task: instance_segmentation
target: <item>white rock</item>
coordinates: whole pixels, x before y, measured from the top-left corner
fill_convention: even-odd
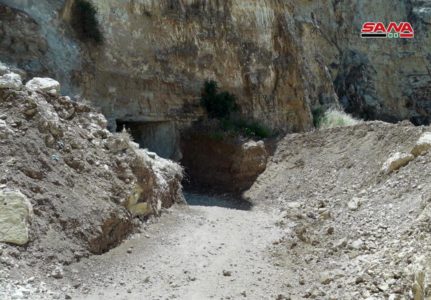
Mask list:
[[[45,78],[35,77],[26,83],[26,88],[27,88],[32,91],[42,91],[51,93],[56,95],[60,94],[60,83],[57,81],[53,79],[49,78]]]
[[[362,249],[362,248],[364,244],[364,242],[360,239],[357,240],[352,242],[350,246],[352,246],[350,247],[356,250],[358,250]]]
[[[32,216],[32,206],[28,199],[21,192],[17,191],[3,190],[5,191],[0,191],[0,242],[5,242],[20,245],[25,245],[28,241],[28,222]]]
[[[334,280],[334,277],[328,272],[324,272],[320,274],[320,283],[324,285],[328,285],[330,283]]]
[[[346,238],[343,238],[339,240],[334,243],[334,248],[338,249],[339,248],[343,248],[347,245],[347,241]]]
[[[292,209],[297,209],[301,207],[301,203],[300,202],[292,201],[294,202],[289,202],[286,204],[287,208]]]
[[[361,204],[361,200],[358,198],[355,197],[353,198],[349,201],[347,205],[350,210],[354,211],[358,210],[358,209]]]
[[[262,141],[249,141],[245,143],[242,146],[243,149],[246,150],[254,148],[264,148],[265,146],[264,142]]]
[[[90,113],[89,112],[88,117],[91,121],[91,122],[95,123],[102,128],[102,129],[107,128],[108,122],[106,118],[103,114],[97,113]]]
[[[58,266],[51,272],[51,276],[56,279],[60,279],[64,277],[64,272],[62,267],[60,266]]]
[[[5,121],[0,119],[0,139],[6,138],[11,134],[13,134],[13,132],[7,125]]]
[[[389,289],[389,285],[386,283],[384,282],[378,285],[378,289],[384,292],[388,290]]]
[[[4,64],[0,62],[0,76],[1,76],[10,72],[10,68]]]
[[[8,73],[0,77],[0,89],[7,89],[5,88],[12,89],[20,89],[22,86],[22,80],[20,75],[15,73]]]
[[[411,152],[414,156],[419,156],[424,154],[430,150],[431,148],[431,132],[424,132],[417,142]]]
[[[415,158],[412,154],[398,152],[394,154],[383,164],[382,170],[381,168],[382,173],[388,174],[399,169],[404,166],[405,166],[411,161]]]
[[[113,153],[119,153],[126,150],[130,148],[130,138],[127,132],[123,131],[123,132],[113,135],[109,136],[106,142],[106,147]]]

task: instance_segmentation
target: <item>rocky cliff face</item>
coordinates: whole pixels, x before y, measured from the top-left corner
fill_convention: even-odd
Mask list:
[[[1,12],[16,16],[0,20],[1,31],[7,38],[2,40],[0,58],[12,60],[28,71],[59,73],[59,78],[72,81],[71,87],[100,106],[115,128],[115,120],[126,122],[170,122],[181,125],[199,117],[203,113],[197,105],[203,81],[209,78],[217,80],[223,88],[238,95],[242,114],[260,121],[271,127],[289,131],[307,130],[312,127],[312,109],[320,105],[326,106],[342,104],[347,111],[365,118],[391,120],[410,119],[416,123],[429,123],[431,108],[428,103],[430,95],[430,28],[431,5],[424,1],[404,0],[396,3],[366,0],[328,1],[223,0],[219,1],[166,0],[162,1],[136,0],[90,0],[99,10],[98,16],[106,43],[97,47],[79,43],[68,26],[73,0],[61,1],[43,0],[38,2],[1,0],[1,3],[23,10],[11,10],[2,5]],[[362,23],[369,20],[383,21],[411,21],[416,31],[416,38],[412,40],[364,40],[359,37]],[[24,47],[13,46],[17,38],[28,46]],[[12,47],[14,51],[4,51]]]

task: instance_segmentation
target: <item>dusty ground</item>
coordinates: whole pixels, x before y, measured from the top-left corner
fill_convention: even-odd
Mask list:
[[[241,293],[253,299],[274,299],[277,293],[283,290],[283,279],[286,275],[283,270],[271,267],[271,257],[267,249],[279,236],[278,230],[274,230],[271,215],[260,211],[245,211],[215,207],[190,207],[175,211],[170,217],[147,233],[149,238],[131,240],[105,256],[92,259],[85,264],[76,266],[77,270],[83,269],[82,273],[92,276],[94,271],[101,274],[114,274],[113,278],[103,280],[93,279],[94,288],[87,296],[77,295],[83,299],[106,299],[114,296],[118,299],[208,299],[236,299],[244,297]],[[132,253],[125,256],[126,251],[132,247]],[[113,267],[109,270],[103,268],[108,264]],[[84,277],[84,283],[93,278]]]
[[[281,236],[279,228],[274,227],[274,216],[272,212],[259,209],[246,210],[213,206],[178,206],[167,213],[150,226],[142,228],[142,232],[135,235],[118,247],[101,256],[95,256],[64,268],[64,278],[58,279],[46,278],[53,292],[50,297],[64,299],[66,295],[76,299],[236,299],[242,298],[253,299],[274,299],[285,290],[289,271],[274,266],[270,248],[273,242],[279,240]],[[29,299],[46,299],[48,293],[33,294]],[[227,204],[231,206],[229,202],[222,202],[221,206]],[[248,205],[240,205],[241,209]]]

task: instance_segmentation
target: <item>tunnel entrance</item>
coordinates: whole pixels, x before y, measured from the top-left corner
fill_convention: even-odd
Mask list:
[[[129,131],[135,142],[139,144],[141,148],[145,148],[152,152],[156,153],[161,157],[177,161],[182,158],[180,148],[180,136],[175,123],[171,121],[158,121],[152,122],[132,121],[116,120],[116,131],[121,132],[124,128]]]

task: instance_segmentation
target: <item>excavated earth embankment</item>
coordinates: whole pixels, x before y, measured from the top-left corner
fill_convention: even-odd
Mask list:
[[[130,140],[127,133],[111,134],[106,128],[107,122],[104,116],[85,104],[73,101],[68,97],[59,96],[60,85],[52,79],[42,78],[33,79],[23,86],[19,75],[10,72],[8,68],[1,64],[0,86],[0,242],[1,270],[17,268],[24,264],[47,269],[58,263],[67,265],[91,254],[100,254],[117,245],[140,225],[139,217],[158,215],[162,209],[184,201],[181,188],[182,170],[178,164],[160,158],[155,154],[141,149]]]
[[[276,222],[284,231],[283,237],[274,243],[273,254],[276,265],[294,272],[285,294],[295,299],[428,299],[430,295],[429,285],[430,263],[431,180],[429,175],[431,163],[431,154],[426,152],[431,147],[429,127],[413,127],[409,122],[391,125],[380,122],[372,122],[349,127],[318,131],[311,133],[289,135],[279,143],[277,151],[268,164],[267,168],[247,194],[250,199],[264,206],[276,206],[280,211]]]

